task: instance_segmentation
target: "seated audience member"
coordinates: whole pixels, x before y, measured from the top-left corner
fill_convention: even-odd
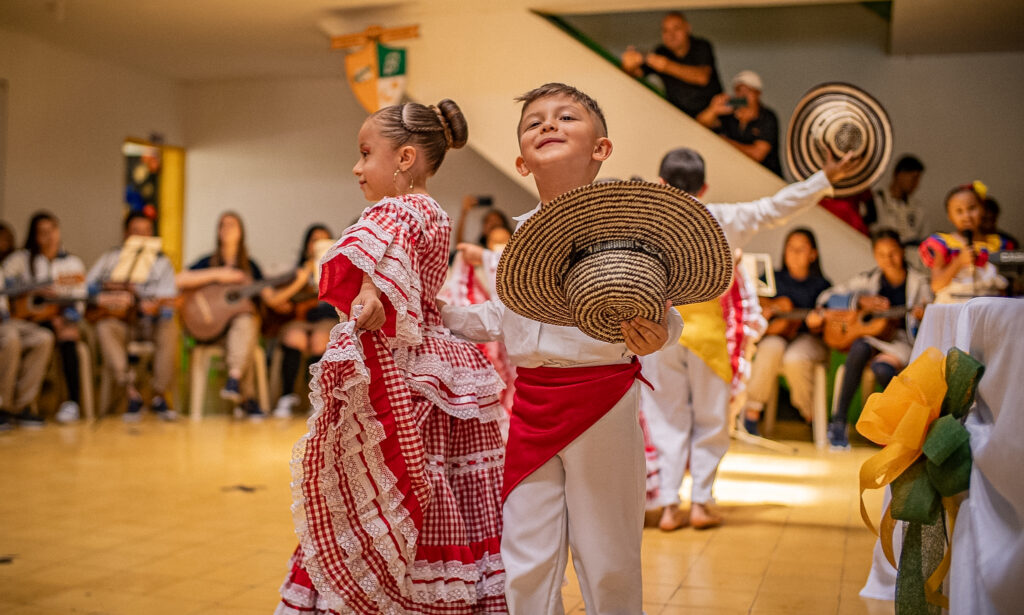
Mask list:
[[[990,197],[986,197],[983,203],[983,211],[980,226],[980,231],[983,236],[992,235],[994,234],[999,236],[1001,245],[1008,250],[1019,250],[1021,245],[1019,241],[1011,235],[1002,231],[997,228],[1000,211],[1000,207],[997,201]]]
[[[238,214],[231,212],[223,212],[218,220],[215,252],[200,259],[175,277],[179,290],[188,291],[212,284],[229,285],[261,280],[263,276],[259,267],[250,257],[245,241],[244,227]],[[235,412],[253,419],[262,419],[264,415],[255,397],[255,385],[252,364],[253,353],[259,337],[259,318],[253,311],[233,316],[222,339],[225,347],[225,360],[228,369],[227,380],[220,393],[222,398],[242,405]],[[264,299],[269,298],[272,291],[266,287],[260,295]],[[186,293],[185,301],[190,300]]]
[[[877,188],[872,191],[872,198],[865,219],[872,230],[883,229],[892,229],[898,234],[903,245],[918,245],[924,238],[925,218],[922,206],[911,197],[917,189],[925,166],[913,155],[904,155],[897,162],[893,170],[893,176],[887,189]]]
[[[172,301],[177,295],[173,265],[162,252],[153,263],[145,282],[128,286],[110,283],[122,251],[120,246],[104,253],[91,268],[87,276],[90,293],[95,295],[100,316],[95,325],[96,334],[103,360],[112,371],[119,386],[124,388],[128,401],[124,421],[137,421],[144,403],[136,381],[138,375],[133,368],[140,358],[128,353],[128,344],[133,341],[153,341],[152,376],[150,381],[152,393],[150,409],[164,420],[174,420],[176,415],[167,402],[167,394],[172,384],[177,343]],[[125,219],[123,232],[125,242],[131,237],[153,237],[155,229],[153,220],[140,212],[132,212]]]
[[[0,294],[0,432],[13,428],[13,417],[31,414],[28,410],[38,396],[51,356],[54,344],[54,334],[49,330],[31,322],[11,317],[7,295]],[[4,271],[0,267],[0,293],[6,289]]]
[[[0,264],[16,249],[15,237],[12,228],[6,223],[0,220]]]
[[[826,361],[827,349],[819,335],[824,321],[820,311],[812,310],[803,319],[793,319],[791,331],[773,335],[773,318],[783,310],[776,306],[768,305],[764,311],[765,318],[769,320],[769,332],[759,342],[752,364],[751,375],[747,390],[748,398],[745,408],[744,426],[751,434],[757,434],[757,423],[773,389],[773,383],[781,372],[788,382],[791,402],[805,420],[810,422],[812,414],[814,364]],[[787,298],[794,309],[811,309],[816,307],[816,298],[832,284],[822,274],[815,236],[808,228],[796,228],[788,234],[784,244],[783,267],[774,273],[777,291],[776,300]]]
[[[667,100],[693,118],[706,107],[714,96],[722,91],[712,46],[707,40],[691,36],[691,27],[685,16],[679,12],[671,12],[663,18],[661,28],[662,44],[656,47],[654,51],[645,54],[629,46],[621,59],[621,66],[625,71],[638,78],[653,74],[658,75],[664,84]]]
[[[81,259],[66,252],[62,244],[59,220],[50,212],[37,212],[31,217],[24,248],[14,252],[4,261],[3,266],[9,285],[45,284],[38,293],[23,296],[11,303],[11,312],[15,318],[34,322],[54,332],[68,398],[60,404],[56,417],[59,422],[74,422],[80,417],[80,365],[76,346],[81,336],[79,326],[86,296],[85,267]],[[17,417],[23,426],[38,427],[44,424],[42,416],[26,409]]]
[[[835,448],[849,448],[846,417],[848,408],[861,380],[862,372],[869,364],[878,384],[884,389],[895,375],[904,368],[910,357],[914,331],[923,314],[924,308],[933,298],[928,276],[906,266],[900,234],[891,229],[879,229],[872,234],[872,248],[877,267],[823,292],[816,301],[819,306],[835,309],[881,312],[894,308],[907,307],[906,315],[895,315],[890,320],[892,326],[885,337],[866,336],[858,338],[849,349],[835,415],[831,419],[828,429],[829,442]]]
[[[316,250],[317,241],[331,240],[331,232],[324,224],[313,224],[307,228],[300,248],[295,279],[288,285],[273,291],[267,302],[273,311],[291,318],[281,329],[280,340],[282,355],[281,370],[282,390],[273,412],[274,416],[280,418],[289,418],[300,400],[295,393],[295,384],[302,362],[302,355],[307,355],[309,364],[317,362],[326,349],[332,328],[339,323],[339,317],[332,305],[318,300],[318,291],[314,278],[319,259]]]
[[[1007,280],[997,273],[995,266],[989,260],[990,253],[1008,249],[1008,245],[996,234],[982,234],[980,230],[984,200],[987,190],[979,181],[953,188],[946,197],[946,210],[948,218],[955,228],[953,233],[934,233],[921,243],[919,250],[922,261],[931,271],[931,287],[935,294],[937,303],[959,303],[978,296],[1000,296],[1008,285]]]
[[[774,112],[761,104],[762,80],[755,72],[744,69],[733,78],[734,98],[724,93],[716,95],[705,109],[700,112],[696,119],[702,124],[726,139],[733,146],[777,175],[781,175],[779,151],[778,121]]]

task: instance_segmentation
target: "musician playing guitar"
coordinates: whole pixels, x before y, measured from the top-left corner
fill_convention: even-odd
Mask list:
[[[153,394],[149,407],[163,420],[173,420],[176,416],[166,400],[166,393],[171,387],[174,371],[175,354],[177,346],[172,302],[177,293],[173,266],[167,257],[160,253],[149,269],[146,281],[140,284],[125,285],[110,283],[111,276],[121,257],[123,247],[119,246],[103,254],[86,275],[90,293],[95,295],[96,309],[90,309],[85,315],[96,318],[95,330],[104,362],[112,368],[118,385],[124,387],[129,404],[123,420],[131,422],[139,419],[143,400],[136,383],[137,374],[133,368],[139,358],[128,355],[129,341],[154,341],[151,386]],[[154,221],[140,212],[130,212],[124,223],[124,239],[134,236],[151,238],[154,234]]]
[[[251,259],[245,241],[244,226],[238,214],[229,211],[221,214],[218,221],[215,252],[196,261],[189,269],[176,275],[176,283],[186,303],[190,301],[190,292],[212,284],[230,285],[263,280],[263,275],[258,265]],[[260,331],[259,318],[254,309],[238,313],[231,318],[224,332],[220,337],[225,346],[225,359],[228,369],[228,378],[220,393],[222,398],[241,404],[240,409],[242,414],[253,420],[263,419],[264,414],[255,398],[255,389],[251,362]],[[258,291],[258,295],[263,302],[272,306],[280,304],[282,293],[267,286]],[[183,314],[189,306],[182,305]]]
[[[818,299],[818,305],[830,308],[863,311],[855,323],[868,321],[873,313],[883,317],[903,313],[890,319],[888,339],[869,336],[857,338],[849,348],[836,411],[828,426],[828,438],[833,448],[849,448],[846,417],[850,403],[860,383],[863,370],[869,365],[878,383],[884,388],[909,360],[916,323],[923,317],[924,305],[932,301],[933,295],[928,276],[906,266],[899,235],[891,229],[878,229],[872,235],[873,255],[878,266],[824,292]]]
[[[8,286],[46,285],[32,293],[11,300],[11,311],[14,318],[34,322],[53,331],[69,398],[60,404],[56,417],[59,422],[70,422],[78,420],[80,413],[80,376],[77,343],[81,336],[79,322],[84,311],[84,301],[86,297],[85,266],[79,257],[69,254],[63,249],[59,221],[52,213],[41,211],[35,213],[31,218],[24,248],[14,252],[3,262]],[[41,416],[26,409],[18,418],[21,426],[40,427],[44,422]],[[43,299],[41,304],[34,303],[36,299]]]
[[[766,305],[763,316],[769,320],[769,329],[757,345],[757,350],[751,365],[751,375],[747,389],[748,397],[744,410],[744,426],[750,433],[757,434],[757,423],[771,393],[773,382],[781,371],[785,376],[789,385],[791,402],[808,423],[812,415],[813,373],[815,364],[824,361],[827,356],[827,349],[818,334],[824,321],[820,311],[811,311],[801,315],[791,339],[774,332],[773,319],[777,311]],[[817,296],[831,285],[822,274],[814,234],[807,228],[798,228],[791,231],[785,239],[783,257],[784,267],[775,272],[777,298],[787,298],[795,309],[814,309]]]
[[[285,300],[271,310],[288,317],[287,322],[280,329],[282,390],[273,412],[274,417],[289,418],[300,399],[295,393],[295,383],[301,366],[303,353],[308,356],[307,363],[317,362],[328,345],[331,330],[339,321],[338,313],[329,303],[319,301],[317,288],[314,282],[314,273],[319,264],[316,249],[317,242],[331,239],[330,229],[321,224],[314,224],[307,228],[299,251],[298,266],[299,274],[292,283],[280,289],[279,295]]]

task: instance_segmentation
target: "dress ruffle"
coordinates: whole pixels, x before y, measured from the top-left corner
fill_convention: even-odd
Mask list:
[[[293,516],[300,545],[292,559],[292,571],[282,587],[278,613],[419,613],[427,615],[475,615],[507,612],[504,600],[504,570],[500,556],[500,493],[504,455],[500,431],[492,416],[500,414],[501,381],[474,346],[457,340],[444,329],[432,303],[422,303],[423,296],[433,297],[443,277],[443,259],[428,260],[447,240],[447,218],[428,220],[444,213],[431,200],[419,196],[420,202],[388,199],[369,209],[328,253],[322,264],[321,296],[341,310],[347,310],[366,272],[380,289],[388,321],[380,332],[357,332],[353,320],[334,327],[330,343],[320,362],[312,367],[311,396],[314,412],[308,422],[308,432],[295,446],[292,463]],[[442,231],[431,235],[419,227],[424,225]]]

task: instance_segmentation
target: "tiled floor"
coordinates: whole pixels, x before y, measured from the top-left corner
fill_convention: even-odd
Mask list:
[[[0,613],[9,615],[122,614],[139,615],[270,614],[295,541],[289,512],[288,465],[292,445],[305,429],[302,420],[241,423],[222,418],[165,424],[150,418],[137,425],[125,425],[115,417],[93,425],[59,426],[0,434],[0,558],[11,558],[0,566]],[[862,600],[856,595],[868,572],[873,536],[860,523],[857,505],[856,471],[871,449],[839,454],[815,451],[808,443],[799,443],[799,454],[790,456],[735,444],[724,462],[716,491],[727,520],[722,528],[702,532],[686,529],[669,534],[647,529],[644,543],[645,607],[648,615],[763,613],[818,614],[892,613],[892,603]],[[571,569],[563,598],[568,612],[583,613],[582,600]],[[869,510],[878,510],[877,496],[869,501]]]

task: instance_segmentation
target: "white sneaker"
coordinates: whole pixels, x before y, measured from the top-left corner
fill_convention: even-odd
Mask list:
[[[65,401],[60,405],[55,417],[57,422],[65,424],[78,421],[80,417],[80,407],[75,401]]]
[[[272,413],[275,418],[286,419],[291,418],[294,408],[298,405],[299,399],[295,394],[288,394],[280,397]]]

